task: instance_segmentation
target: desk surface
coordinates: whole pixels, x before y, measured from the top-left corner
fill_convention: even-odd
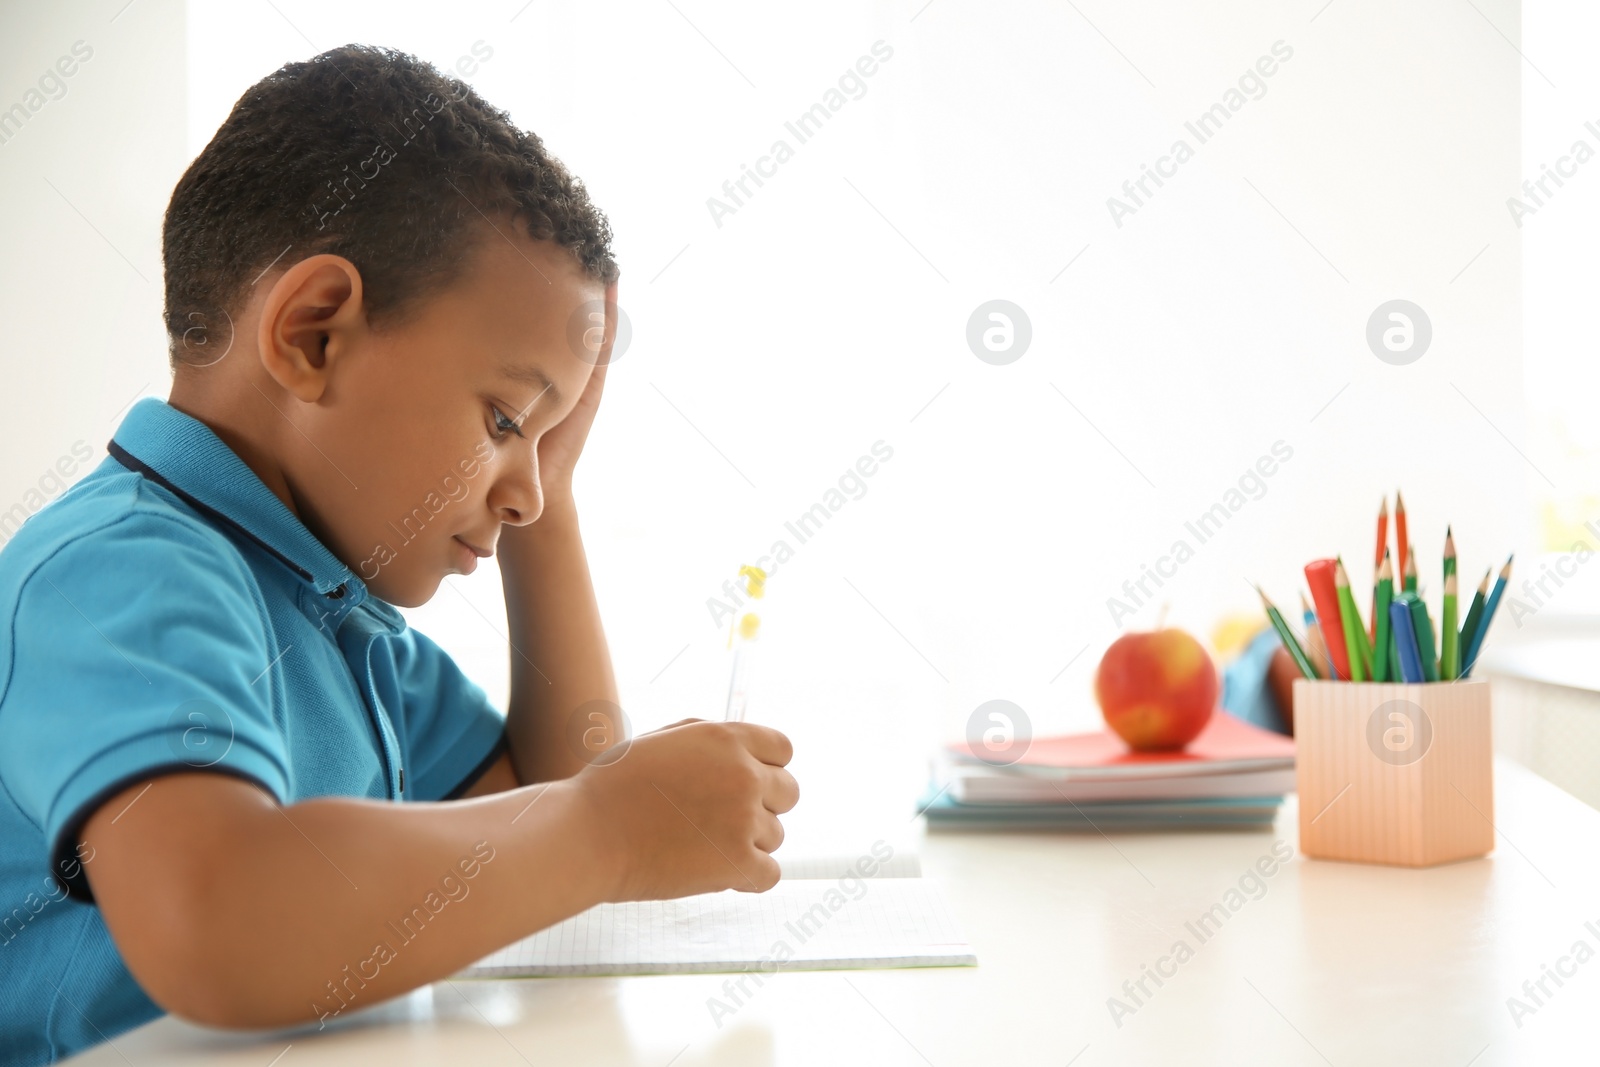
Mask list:
[[[243,1035],[204,1031],[167,1017],[74,1060],[83,1065],[208,1064],[297,1067],[321,1064],[633,1064],[642,1067],[793,1064],[1189,1064],[1495,1064],[1593,1061],[1600,974],[1600,815],[1516,764],[1497,761],[1498,848],[1486,859],[1415,871],[1292,858],[1202,943],[1187,925],[1220,901],[1276,842],[1296,843],[1292,797],[1272,833],[1171,835],[927,835],[920,844],[926,875],[940,878],[981,963],[977,968],[862,972],[799,972],[776,975],[718,1026],[706,1004],[723,993],[724,975],[444,982],[317,1030]],[[1169,958],[1160,987],[1148,977],[1138,1005],[1122,988],[1170,953],[1180,939],[1193,951],[1182,963]],[[1521,988],[1544,975],[1543,964],[1571,972],[1536,1005]],[[1107,1000],[1115,995],[1136,1010],[1114,1021]],[[1535,1010],[1515,1020],[1507,1004],[1520,996]]]

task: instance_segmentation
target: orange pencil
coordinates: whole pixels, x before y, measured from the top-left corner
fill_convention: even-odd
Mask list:
[[[1386,545],[1389,515],[1386,495],[1381,503],[1377,526],[1374,568],[1381,566]]]
[[[1412,564],[1409,548],[1406,513],[1400,491],[1397,489],[1396,497],[1395,518],[1397,549],[1396,562],[1400,573],[1395,576],[1403,580],[1407,567]]]
[[[1376,541],[1374,560],[1375,576],[1377,570],[1382,564],[1386,550],[1389,513],[1386,495],[1382,500],[1377,524]],[[1369,639],[1375,639],[1375,631],[1377,619],[1376,604],[1376,583],[1378,579],[1375,577],[1369,628]]]

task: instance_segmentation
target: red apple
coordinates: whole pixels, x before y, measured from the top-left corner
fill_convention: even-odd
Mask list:
[[[1173,751],[1182,749],[1200,733],[1210,718],[1220,693],[1217,672],[1207,652],[1195,638],[1181,630],[1169,628],[1148,632],[1130,632],[1119,638],[1107,649],[1095,673],[1095,694],[1107,724],[1135,751]]]

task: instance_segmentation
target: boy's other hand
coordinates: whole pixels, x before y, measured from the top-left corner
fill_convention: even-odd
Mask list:
[[[686,720],[626,741],[572,779],[591,808],[596,849],[614,873],[610,901],[664,899],[731,888],[751,893],[769,890],[779,879],[779,865],[771,855],[785,836],[777,816],[792,809],[798,800],[798,784],[785,767],[792,756],[792,745],[784,734],[759,724]]]
[[[560,422],[542,436],[538,445],[538,463],[541,480],[547,502],[570,498],[573,469],[585,443],[599,406],[617,330],[617,283],[613,282],[606,286],[604,295],[605,317],[601,346],[592,372],[577,404]]]

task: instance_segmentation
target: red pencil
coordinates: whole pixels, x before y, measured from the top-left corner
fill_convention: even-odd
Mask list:
[[[1307,564],[1304,571],[1315,604],[1319,628],[1322,632],[1335,678],[1339,680],[1350,680],[1348,654],[1334,578],[1337,564],[1335,559],[1319,559]]]

